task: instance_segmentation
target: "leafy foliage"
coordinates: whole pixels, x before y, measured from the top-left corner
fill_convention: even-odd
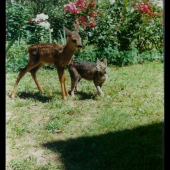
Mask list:
[[[24,65],[25,59],[21,60],[26,54],[27,48],[21,51],[21,41],[24,41],[25,46],[31,45],[39,42],[48,42],[65,43],[65,33],[63,33],[63,26],[65,26],[72,31],[73,27],[73,23],[76,23],[75,18],[80,24],[80,31],[79,33],[83,42],[83,49],[76,51],[74,59],[84,61],[89,61],[96,62],[96,58],[102,59],[107,58],[109,64],[120,66],[148,61],[159,60],[163,61],[163,19],[162,15],[163,11],[162,8],[146,0],[139,1],[133,0],[134,1],[126,0],[115,0],[113,4],[109,0],[105,1],[92,1],[96,3],[95,8],[88,10],[84,9],[80,10],[81,7],[86,1],[81,0],[77,1],[70,1],[76,3],[77,7],[81,12],[74,16],[71,11],[65,12],[66,8],[71,2],[67,0],[49,0],[20,0],[18,1],[6,1],[6,22],[7,30],[6,35],[7,53],[6,57],[8,66],[7,70],[17,70],[16,66],[19,70],[20,65]],[[53,32],[47,30],[30,21],[30,19],[41,13],[48,15],[48,21]],[[98,16],[92,16],[96,19],[94,28],[89,26],[83,27],[84,17],[87,19],[91,12]],[[23,62],[23,64],[13,66],[13,62]],[[20,59],[14,58],[14,54],[18,55]],[[54,68],[52,65],[48,68]],[[91,0],[86,2],[92,2]]]
[[[115,3],[104,6],[99,7],[100,13],[98,16],[98,23],[96,27],[88,34],[88,39],[91,45],[95,43],[99,50],[97,51],[102,51],[110,45],[114,48],[115,46],[120,50],[127,50],[132,49],[132,46],[135,46],[141,52],[155,48],[162,52],[161,49],[163,45],[163,28],[161,22],[163,18],[159,16],[151,17],[146,14],[144,14],[134,8],[130,3],[126,4],[123,0],[115,0]],[[153,11],[163,12],[161,8],[153,4]],[[123,10],[126,9],[126,12]]]
[[[25,67],[28,61],[28,55],[27,51],[28,45],[27,45],[25,40],[23,39],[22,38],[20,46],[18,43],[18,41],[17,41],[13,44],[13,48],[10,48],[10,49],[7,55],[6,60],[6,71],[9,72],[19,72],[17,71]]]

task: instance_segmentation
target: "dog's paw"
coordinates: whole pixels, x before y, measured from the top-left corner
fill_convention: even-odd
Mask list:
[[[99,92],[98,95],[103,98],[104,96],[104,94]]]

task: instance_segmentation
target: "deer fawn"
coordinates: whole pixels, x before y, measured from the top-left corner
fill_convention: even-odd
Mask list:
[[[99,96],[104,97],[104,94],[101,89],[103,83],[107,80],[108,76],[107,69],[107,59],[105,58],[102,63],[99,59],[97,59],[97,63],[87,62],[71,62],[68,67],[68,69],[71,79],[71,90],[70,92],[72,97],[74,97],[74,88],[76,92],[77,90],[77,85],[79,81],[83,78],[90,81],[94,81],[93,82],[97,90]]]
[[[44,64],[54,64],[56,67],[59,78],[60,83],[61,85],[62,99],[67,100],[66,95],[67,97],[68,93],[66,86],[66,83],[65,66],[69,64],[71,61],[72,57],[76,50],[77,49],[82,47],[82,44],[80,35],[78,34],[79,30],[79,27],[76,23],[74,26],[76,30],[72,32],[65,27],[64,27],[67,37],[67,42],[64,46],[64,44],[46,43],[41,43],[35,44],[29,47],[28,50],[29,55],[29,59],[28,63],[24,69],[20,71],[13,89],[10,95],[12,97],[14,97],[18,84],[21,78],[28,72],[30,72],[36,84],[38,89],[41,91],[43,91],[40,85],[37,80],[36,73]]]

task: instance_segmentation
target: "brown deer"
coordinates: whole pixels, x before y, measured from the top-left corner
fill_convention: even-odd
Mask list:
[[[74,26],[76,30],[72,32],[65,27],[64,28],[67,38],[67,42],[64,46],[64,44],[46,43],[41,43],[35,44],[29,47],[28,50],[29,55],[29,59],[28,63],[24,69],[20,71],[13,89],[10,95],[10,97],[14,97],[18,84],[22,77],[28,72],[30,72],[36,84],[38,89],[43,92],[43,91],[40,85],[37,80],[36,73],[44,64],[54,64],[56,67],[59,79],[61,85],[62,99],[67,100],[66,95],[67,97],[68,93],[66,86],[66,83],[65,66],[69,64],[71,61],[72,57],[76,50],[77,49],[82,47],[82,44],[80,35],[78,34],[79,30],[79,27],[76,23]]]

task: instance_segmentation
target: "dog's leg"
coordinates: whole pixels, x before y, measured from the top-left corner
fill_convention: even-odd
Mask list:
[[[77,84],[79,81],[79,77],[75,76],[74,78],[71,78],[71,96],[74,97],[75,96],[74,93],[74,89],[78,90],[77,89]]]
[[[77,87],[77,83],[80,81],[78,80],[82,78],[81,77],[77,71],[76,68],[72,67],[70,67],[69,70],[70,75],[71,79],[71,91],[70,92],[72,97],[76,96],[74,94],[74,89],[78,88]]]
[[[79,90],[77,86],[78,82],[79,83],[81,79],[81,77],[79,77],[78,81],[75,87],[75,91],[78,92]]]
[[[99,96],[104,97],[104,94],[101,89],[102,85],[100,84],[95,84],[95,86],[97,90]]]

